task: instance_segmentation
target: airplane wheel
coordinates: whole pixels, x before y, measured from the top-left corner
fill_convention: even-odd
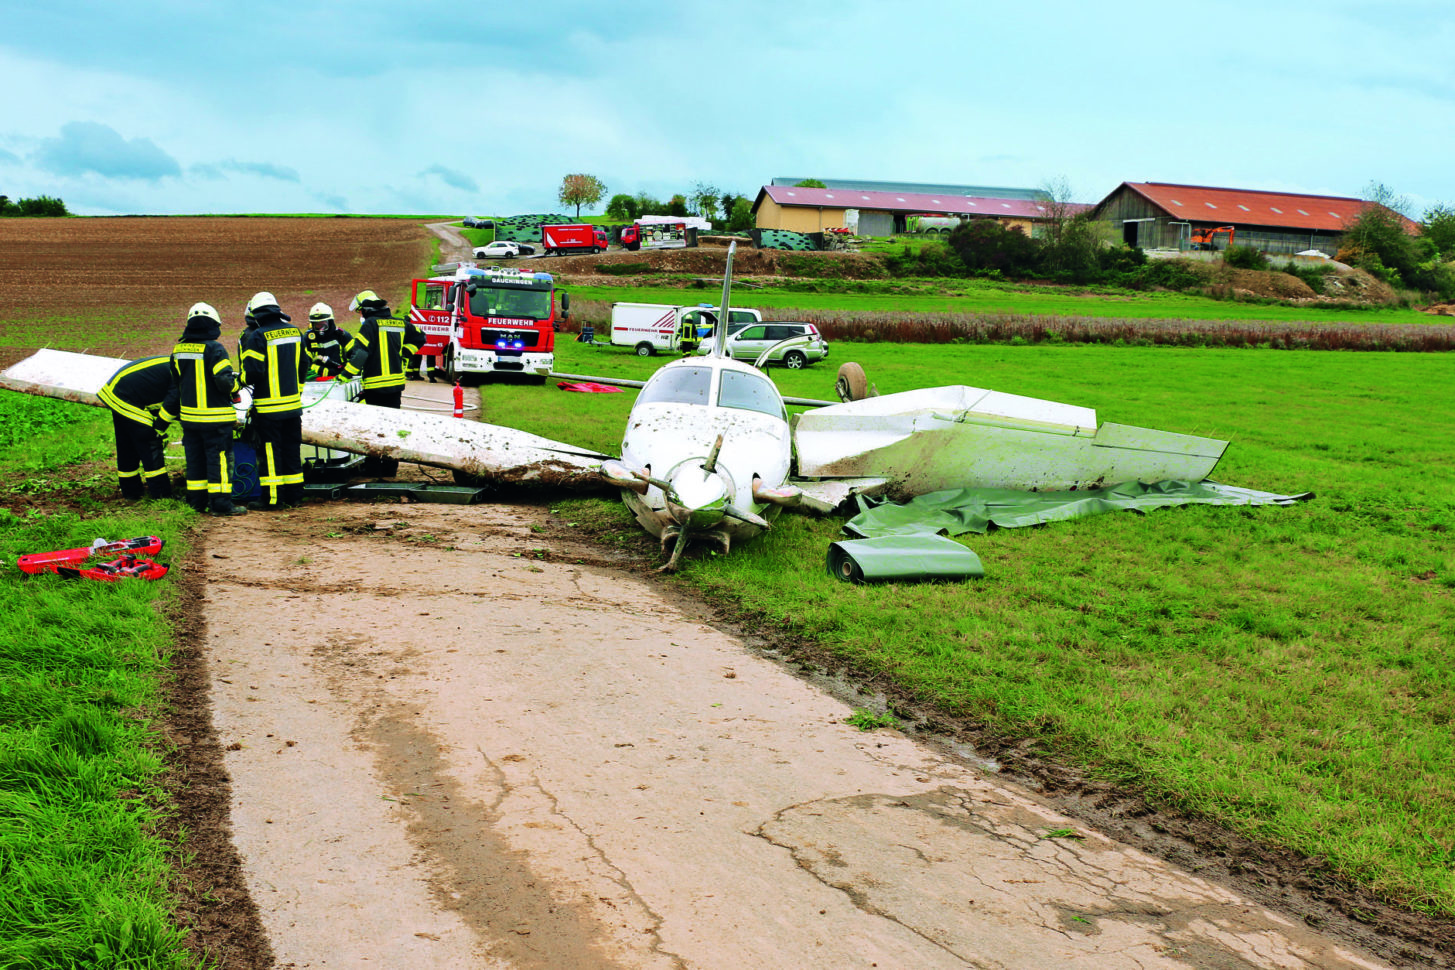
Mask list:
[[[789,351],[784,358],[784,366],[789,369],[793,370],[802,369],[807,366],[807,359],[805,355],[798,351]]]
[[[866,375],[862,367],[857,362],[846,362],[839,368],[835,386],[836,391],[841,400],[845,402],[861,400],[868,396],[868,383]]]
[[[651,343],[643,342],[636,345],[635,350],[636,355],[640,357],[648,357],[653,355],[653,348]]]

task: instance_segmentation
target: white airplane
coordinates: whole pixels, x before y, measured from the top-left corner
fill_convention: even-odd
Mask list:
[[[829,512],[855,492],[881,491],[899,499],[948,488],[993,487],[1029,490],[1073,490],[1137,481],[1203,481],[1228,447],[1224,441],[1107,423],[1099,426],[1092,409],[965,386],[952,386],[865,397],[865,381],[856,364],[841,369],[838,388],[843,404],[783,397],[759,366],[735,361],[724,352],[725,328],[718,327],[711,354],[668,362],[646,383],[584,378],[641,387],[624,433],[620,457],[607,456],[511,428],[325,398],[303,412],[303,440],[317,446],[429,465],[496,482],[618,488],[641,525],[671,550],[664,570],[675,569],[689,543],[698,538],[726,550],[767,530],[783,506]],[[126,360],[43,349],[0,374],[0,388],[100,405],[96,392]],[[729,245],[720,308],[729,307],[734,244]],[[788,419],[786,404],[815,408]],[[759,357],[759,365],[781,345]]]

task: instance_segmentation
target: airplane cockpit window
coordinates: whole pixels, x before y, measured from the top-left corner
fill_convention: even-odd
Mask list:
[[[659,371],[639,392],[637,403],[673,403],[703,405],[708,405],[712,369],[705,367],[668,367]]]
[[[754,411],[787,420],[782,400],[775,387],[769,379],[760,375],[723,370],[718,400],[719,406]]]

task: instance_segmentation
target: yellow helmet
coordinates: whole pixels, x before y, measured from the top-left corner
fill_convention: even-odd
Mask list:
[[[372,304],[377,305],[383,305],[385,301],[382,300],[374,290],[365,290],[360,292],[352,299],[349,309],[352,311],[357,311]]]
[[[221,321],[220,316],[217,310],[209,304],[204,302],[198,302],[191,307],[188,312],[188,320],[198,317],[207,317],[221,325]]]

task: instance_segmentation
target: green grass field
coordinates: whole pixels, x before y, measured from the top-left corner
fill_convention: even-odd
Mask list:
[[[1226,301],[1179,293],[1122,291],[1102,293],[1079,292],[1063,287],[1006,284],[977,280],[905,281],[833,281],[833,292],[816,292],[779,285],[753,289],[739,287],[734,292],[734,305],[779,310],[787,309],[978,314],[1053,315],[1133,318],[1178,318],[1194,320],[1245,320],[1334,324],[1385,323],[1444,325],[1449,320],[1402,308],[1382,307],[1361,310],[1308,308],[1265,303]],[[611,303],[622,301],[680,304],[717,301],[712,287],[631,286],[568,286],[573,298]]]
[[[1314,491],[1316,500],[1291,508],[1190,508],[1100,517],[962,539],[986,562],[987,579],[960,584],[850,587],[826,576],[823,559],[842,522],[785,514],[773,532],[729,556],[694,556],[681,575],[710,598],[819,642],[864,674],[893,682],[949,714],[985,724],[1005,739],[1030,738],[1053,757],[1147,792],[1156,802],[1208,817],[1248,835],[1325,860],[1345,877],[1422,912],[1455,916],[1455,743],[1450,730],[1455,711],[1455,440],[1446,425],[1455,403],[1450,356],[1088,347],[902,346],[836,343],[830,364],[773,373],[786,395],[831,398],[836,363],[856,358],[883,393],[942,383],[962,383],[1096,407],[1099,419],[1229,439],[1232,445],[1214,479],[1277,492]],[[494,384],[483,389],[486,410],[547,436],[615,453],[633,395],[581,395]],[[663,360],[560,343],[557,364],[563,371],[641,379]],[[632,527],[621,507],[604,500],[566,503],[566,517]],[[547,407],[525,403],[544,392]]]

